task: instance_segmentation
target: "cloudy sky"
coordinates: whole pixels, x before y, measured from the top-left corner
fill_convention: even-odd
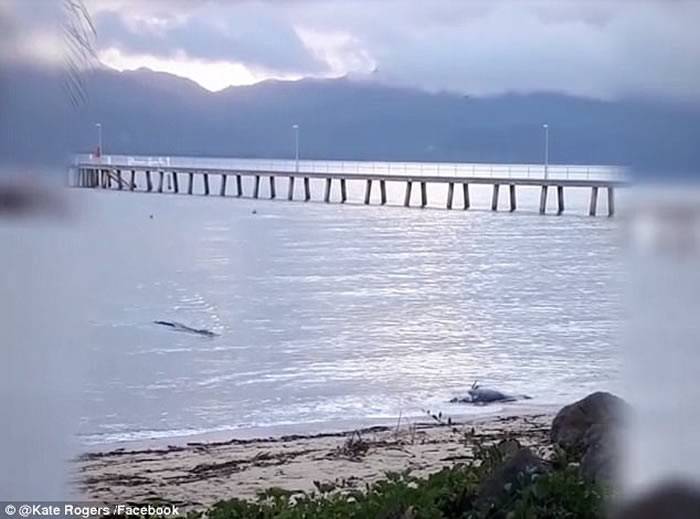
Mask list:
[[[85,0],[97,30],[96,47],[100,62],[120,70],[146,67],[187,77],[212,90],[274,78],[335,77],[346,75],[430,90],[447,90],[473,95],[485,95],[513,91],[526,92],[547,90],[608,99],[634,95],[700,100],[700,32],[696,26],[700,16],[700,0],[262,0]],[[26,27],[23,43],[16,43],[16,53],[56,53],[47,28],[55,17],[55,8],[64,0],[0,0],[0,30],[11,24]]]

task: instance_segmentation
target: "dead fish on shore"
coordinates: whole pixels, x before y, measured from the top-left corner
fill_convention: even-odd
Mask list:
[[[195,334],[207,337],[214,337],[218,335],[210,330],[204,329],[199,329],[193,328],[181,323],[173,321],[165,321],[157,320],[153,323],[159,325],[168,327],[176,331],[186,332]]]
[[[524,395],[508,395],[497,390],[479,387],[478,381],[475,381],[472,385],[466,397],[457,397],[450,400],[450,403],[469,403],[477,405],[483,405],[496,402],[512,402],[525,399],[531,399],[531,397]]]

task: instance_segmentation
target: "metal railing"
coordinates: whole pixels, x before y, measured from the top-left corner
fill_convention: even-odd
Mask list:
[[[545,169],[543,164],[512,164],[399,162],[299,160],[298,165],[298,173],[325,173],[342,174],[347,176],[372,174],[385,175],[448,177],[473,177],[525,179],[545,179]],[[90,155],[77,155],[75,163],[114,166],[152,167],[156,169],[166,169],[170,167],[274,172],[291,173],[297,170],[296,160],[281,159],[200,158],[158,156],[154,157],[144,156],[110,155],[97,158]],[[625,181],[626,169],[622,167],[598,165],[554,165],[550,164],[547,169],[547,180]]]

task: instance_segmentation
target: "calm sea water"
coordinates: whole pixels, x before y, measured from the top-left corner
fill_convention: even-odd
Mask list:
[[[445,210],[446,186],[429,185],[429,209],[403,208],[404,185],[388,183],[389,206],[379,207],[377,188],[370,207],[362,205],[364,182],[349,182],[350,203],[345,205],[75,189],[65,192],[71,217],[1,227],[3,278],[2,324],[7,342],[2,386],[18,416],[46,401],[46,419],[34,428],[71,429],[84,444],[109,444],[131,440],[175,441],[175,437],[197,434],[239,436],[327,430],[424,418],[426,409],[456,416],[560,405],[598,389],[614,389],[619,377],[622,266],[617,219],[586,217],[588,190],[567,190],[567,212],[562,217],[537,215],[538,189],[519,189],[517,213],[489,212],[491,188],[472,186],[472,211]],[[476,378],[485,386],[532,396],[531,401],[481,408],[446,403],[451,397],[463,395]],[[153,320],[171,320],[218,333],[214,339],[178,332],[153,324]],[[311,181],[314,200],[322,199],[323,181]],[[278,193],[287,193],[286,181],[279,178]],[[501,206],[506,209],[508,192],[501,190]],[[455,208],[462,205],[460,189],[455,192]],[[262,182],[261,197],[268,196],[268,183]],[[419,190],[414,190],[413,204],[418,206]],[[601,193],[600,212],[607,210]],[[215,177],[211,193],[219,193]]]
[[[430,209],[238,199],[75,190],[69,192],[80,235],[89,253],[74,257],[74,267],[90,280],[82,322],[87,332],[76,347],[82,359],[78,433],[85,444],[108,443],[206,433],[242,435],[263,429],[319,430],[423,416],[425,408],[455,415],[517,408],[522,405],[560,405],[593,390],[613,387],[618,376],[621,265],[616,219],[585,217],[588,191],[567,191],[567,214],[561,217],[536,215],[538,190],[521,191],[516,214],[488,212],[490,189],[472,188],[473,211],[445,211],[445,187],[430,186]],[[489,387],[532,396],[532,401],[484,409],[447,404],[451,397],[463,394],[476,378]],[[152,324],[154,320],[173,320],[220,334],[213,339],[177,332]],[[403,186],[389,184],[389,204],[402,204]],[[360,202],[364,184],[350,185],[350,201]],[[313,183],[314,199],[322,198],[323,184]]]

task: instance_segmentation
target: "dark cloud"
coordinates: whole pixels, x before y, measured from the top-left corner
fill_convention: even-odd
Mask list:
[[[644,95],[700,100],[700,35],[695,20],[700,19],[700,2],[679,0],[579,0],[521,0],[407,2],[388,0],[379,2],[328,2],[299,9],[297,19],[310,26],[351,33],[377,64],[380,72],[375,76],[385,82],[423,87],[432,90],[449,90],[478,95],[494,94],[510,91],[528,92],[547,90],[604,98]]]
[[[240,63],[257,72],[254,77],[325,76],[347,73],[364,74],[377,67],[372,77],[386,83],[480,95],[496,94],[508,91],[527,92],[547,90],[603,98],[643,95],[700,100],[700,34],[695,25],[700,16],[700,1],[687,0],[321,0],[85,0],[97,23],[99,49],[116,48],[126,56],[142,55]],[[55,9],[36,9],[36,4],[60,6],[61,0],[0,0],[0,23],[7,25],[8,12],[22,21],[28,35],[50,25]]]
[[[204,9],[196,10],[192,15],[181,18],[177,16],[130,18],[128,12],[122,15],[111,10],[95,14],[99,49],[116,48],[126,54],[144,54],[167,58],[183,52],[190,58],[208,61],[224,61],[242,63],[248,67],[301,74],[321,74],[328,68],[310,53],[290,24],[270,10],[247,5],[231,9],[214,5]]]

